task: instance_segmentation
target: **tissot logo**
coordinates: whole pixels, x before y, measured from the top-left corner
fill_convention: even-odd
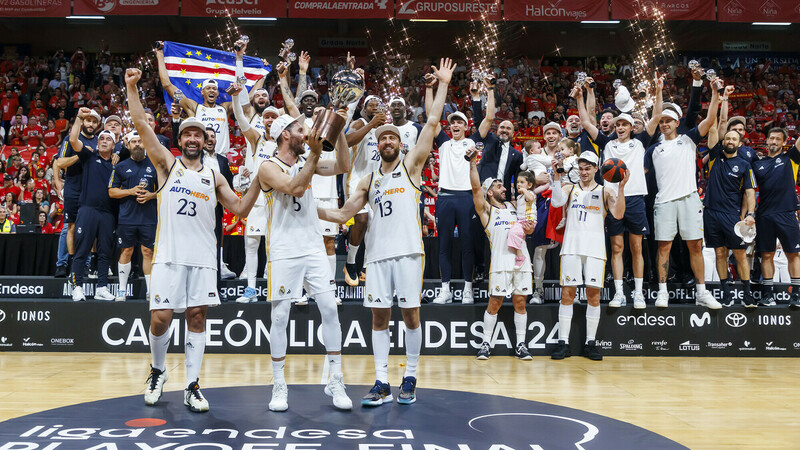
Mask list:
[[[732,327],[738,328],[743,326],[747,323],[747,319],[745,315],[739,312],[735,312],[727,315],[725,319],[726,324]]]

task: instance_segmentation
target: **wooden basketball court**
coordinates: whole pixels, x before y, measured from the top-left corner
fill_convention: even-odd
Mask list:
[[[510,357],[494,357],[486,362],[463,356],[422,356],[418,371],[419,387],[493,394],[560,405],[603,415],[642,427],[692,448],[798,448],[800,440],[800,390],[795,386],[800,375],[800,360],[789,358],[722,358],[608,357],[600,363],[574,356],[561,362],[540,357],[526,363]],[[0,421],[67,405],[143,393],[150,360],[149,354],[64,353],[7,353],[0,353],[0,371],[3,381],[0,387]],[[206,354],[200,381],[203,388],[272,384],[271,365],[267,355],[232,355]],[[287,383],[291,384],[319,384],[323,360],[321,356],[289,355],[286,368]],[[344,355],[343,364],[346,384],[370,385],[375,381],[372,357]],[[183,354],[171,353],[166,362],[171,376],[165,391],[181,391],[184,377]],[[396,387],[403,373],[403,356],[391,356],[389,373],[391,386]],[[358,409],[358,399],[366,393],[354,388],[347,391]],[[421,395],[413,408],[425,408],[425,398]],[[265,416],[269,391],[264,388]]]

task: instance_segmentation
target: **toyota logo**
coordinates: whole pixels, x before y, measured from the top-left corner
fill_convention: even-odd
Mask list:
[[[0,310],[0,322],[4,321],[4,320],[6,317],[6,313],[2,310]]]
[[[739,312],[735,312],[727,315],[725,321],[729,326],[737,328],[741,327],[745,325],[747,321],[747,319],[745,315]]]

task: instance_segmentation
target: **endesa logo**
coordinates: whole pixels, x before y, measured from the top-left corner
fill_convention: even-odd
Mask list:
[[[672,327],[676,326],[676,316],[657,316],[646,314],[640,315],[620,315],[617,319],[618,325],[623,326],[628,325],[646,327],[646,326],[661,327]]]

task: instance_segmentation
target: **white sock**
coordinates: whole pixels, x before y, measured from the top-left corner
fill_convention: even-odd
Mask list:
[[[472,292],[472,282],[467,282],[465,281],[464,287],[464,291]]]
[[[559,340],[563,340],[565,343],[569,343],[569,335],[571,327],[571,323],[573,315],[573,304],[568,305],[560,304],[558,313],[559,327]]]
[[[600,318],[600,311],[601,309],[599,305],[597,306],[587,305],[586,316],[586,324],[587,328],[586,343],[595,340],[597,330]]]
[[[390,333],[388,329],[384,330],[372,330],[372,339],[374,358],[374,362],[376,373],[376,379],[384,383],[388,383],[388,360],[390,344]]]
[[[285,359],[278,361],[272,360],[272,366],[273,376],[274,380],[272,384],[285,383],[284,371],[285,365]]]
[[[197,333],[189,331],[188,330],[186,334],[185,355],[186,379],[186,386],[195,381],[199,378],[206,342],[206,332]]]
[[[258,263],[258,250],[261,238],[261,236],[247,236],[245,239],[246,249],[245,268],[245,272],[247,279],[247,286],[255,289]]]
[[[165,368],[165,360],[170,341],[170,334],[168,329],[162,336],[156,336],[149,332],[149,340],[152,359],[152,364],[153,368],[163,371]]]
[[[659,292],[667,292],[667,283],[660,283],[658,284],[659,290]]]
[[[329,371],[330,375],[338,374],[342,374],[341,361],[341,354],[328,354],[326,355],[329,365]]]
[[[126,295],[128,279],[130,274],[132,264],[130,262],[125,264],[121,263],[118,263],[119,289],[118,295]]]
[[[525,343],[526,330],[527,326],[527,313],[520,314],[515,312],[514,317],[515,330],[516,334],[517,344]]]
[[[144,275],[146,283],[146,287],[148,295],[148,299],[149,297],[150,287],[151,275],[149,274],[145,274],[147,275]]]
[[[696,291],[697,295],[699,295],[705,292],[706,290],[705,284],[704,283],[702,284],[698,283],[697,285],[696,283]]]
[[[337,259],[336,261],[336,256],[335,254],[333,255],[328,255],[328,259],[331,269],[332,279],[335,279],[336,271]]]
[[[359,246],[354,245],[350,244],[348,247],[347,256],[347,264],[355,264],[356,260],[356,256],[359,250]]]
[[[483,335],[483,342],[487,342],[491,345],[492,338],[497,319],[497,315],[492,315],[486,310],[484,314],[483,326],[484,330]]]
[[[635,286],[634,291],[638,293],[642,293],[643,282],[643,278],[634,278],[634,282]]]
[[[623,291],[623,280],[620,280],[614,279],[615,291],[615,293],[622,293]]]
[[[405,329],[405,338],[407,362],[404,377],[412,376],[416,378],[417,368],[421,349],[422,339],[421,327],[414,329]]]

